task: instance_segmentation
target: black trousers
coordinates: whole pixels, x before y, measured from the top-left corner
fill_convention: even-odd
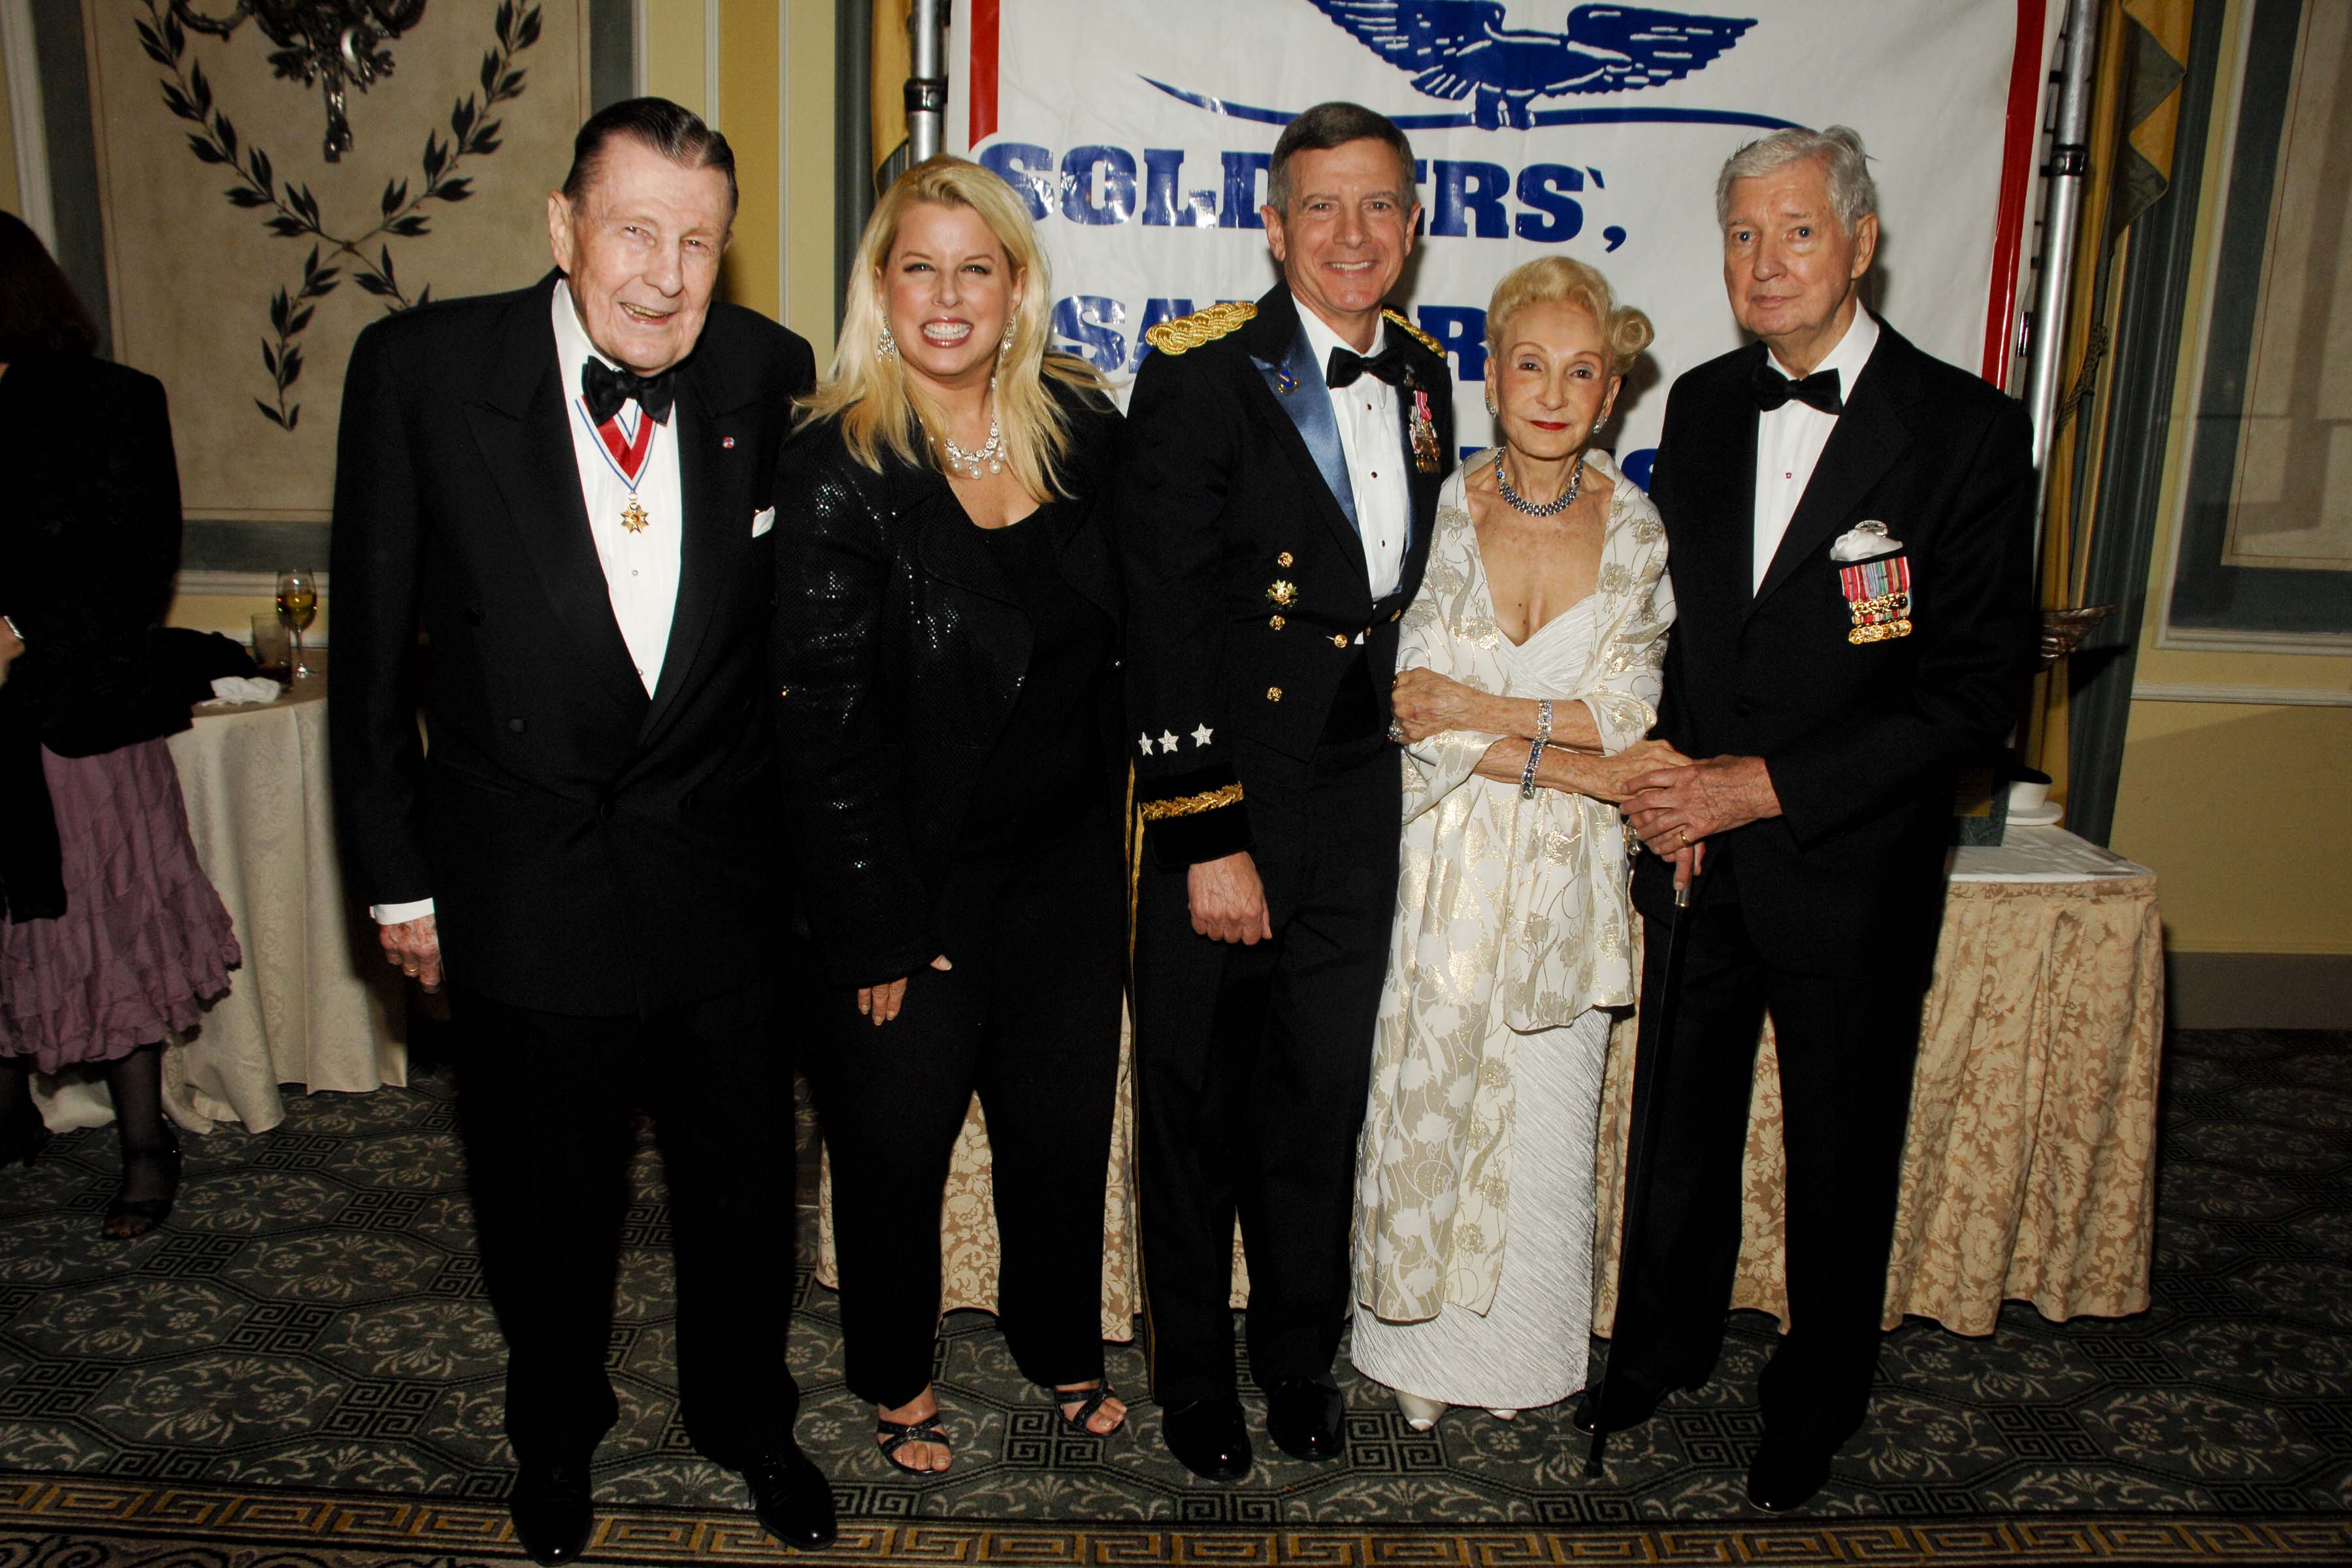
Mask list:
[[[1103,809],[1059,842],[953,869],[938,917],[952,970],[914,972],[898,1017],[878,1027],[857,1012],[854,990],[819,987],[820,1039],[807,1064],[829,1154],[847,1386],[862,1399],[889,1408],[910,1403],[930,1381],[940,1298],[940,1206],[953,1146],[976,1090],[988,1128],[1001,1258],[998,1318],[1022,1373],[1039,1384],[1073,1384],[1103,1375],[1100,1319],[1104,1200],[1116,1091],[1124,948],[1124,881],[1116,814]]]
[[[650,1019],[551,1016],[453,988],[460,1121],[485,1277],[508,1352],[506,1429],[519,1459],[564,1463],[587,1456],[617,1417],[617,1404],[605,1371],[635,1103],[652,1104],[668,1194],[677,1289],[677,1357],[681,1414],[693,1444],[707,1457],[727,1465],[790,1442],[799,1395],[784,1360],[795,1247],[791,1058],[778,1034],[772,987],[765,982]]]
[[[1230,1290],[1232,1244],[1238,1215],[1250,1276],[1246,1341],[1251,1375],[1263,1387],[1329,1372],[1348,1311],[1356,1141],[1366,1108],[1375,1020],[1393,915],[1399,861],[1400,765],[1394,746],[1378,735],[1322,747],[1311,766],[1255,754],[1247,788],[1255,863],[1266,889],[1275,938],[1251,947],[1212,941],[1192,930],[1186,869],[1142,870],[1135,950],[1139,1224],[1154,1395],[1164,1405],[1232,1397],[1235,1381]]]
[[[1701,901],[1692,908],[1676,1026],[1663,1079],[1655,1071],[1667,932],[1663,921],[1648,920],[1637,1067],[1637,1127],[1652,1093],[1664,1095],[1657,1146],[1643,1159],[1647,1212],[1625,1245],[1624,1290],[1610,1359],[1612,1385],[1647,1394],[1704,1382],[1716,1363],[1741,1241],[1741,1177],[1755,1053],[1767,1008],[1774,1021],[1784,1121],[1788,1326],[1760,1380],[1759,1396],[1769,1437],[1832,1451],[1862,1426],[1874,1369],[1927,963],[1911,952],[1886,970],[1839,976],[1793,973],[1766,963],[1755,950],[1736,901]]]

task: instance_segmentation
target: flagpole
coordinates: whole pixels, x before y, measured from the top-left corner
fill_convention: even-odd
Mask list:
[[[2065,50],[2049,158],[2045,165],[2045,209],[2030,332],[2027,407],[2032,422],[2032,458],[2038,478],[2034,517],[2037,561],[2043,520],[2043,503],[2053,479],[2046,468],[2055,437],[2055,419],[2063,390],[2067,310],[2089,169],[2088,138],[2099,21],[2099,0],[2070,0],[2064,38]]]
[[[912,72],[905,89],[909,154],[915,163],[940,154],[944,148],[944,124],[948,89],[945,63],[945,31],[948,22],[949,0],[914,0],[909,19]]]

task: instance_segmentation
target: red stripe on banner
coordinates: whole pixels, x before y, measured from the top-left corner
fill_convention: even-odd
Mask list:
[[[971,42],[970,56],[970,132],[968,148],[975,148],[997,128],[999,74],[999,30],[1001,0],[971,0],[970,14]]]
[[[2038,112],[2044,73],[2042,53],[2046,16],[2045,0],[2018,0],[2016,35],[2007,112],[2000,194],[1985,333],[1981,376],[1997,386],[2004,386],[2012,357],[2013,331],[2027,216],[2026,209],[2041,129]]]

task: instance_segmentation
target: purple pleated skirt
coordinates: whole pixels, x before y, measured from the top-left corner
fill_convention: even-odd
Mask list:
[[[114,1060],[196,1023],[205,1003],[226,994],[241,953],[227,910],[196,860],[176,772],[166,742],[158,739],[88,758],[63,758],[43,750],[43,763],[60,841],[67,910],[59,919],[16,923],[0,916],[0,1057],[28,1058],[44,1073],[79,1064]]]

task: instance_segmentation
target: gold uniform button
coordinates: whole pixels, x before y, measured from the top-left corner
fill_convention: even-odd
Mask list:
[[[1277,686],[1268,688],[1266,691],[1266,700],[1271,702],[1278,702],[1282,700],[1283,692],[1281,688]]]
[[[1344,649],[1349,646],[1349,638],[1344,634],[1334,634],[1331,639],[1332,645],[1337,648]]]
[[[1284,628],[1286,624],[1286,617],[1278,614],[1270,616],[1268,624],[1270,629],[1279,631]]]
[[[1278,553],[1276,559],[1278,566],[1286,569],[1291,567],[1294,563],[1294,553],[1286,550]]]

